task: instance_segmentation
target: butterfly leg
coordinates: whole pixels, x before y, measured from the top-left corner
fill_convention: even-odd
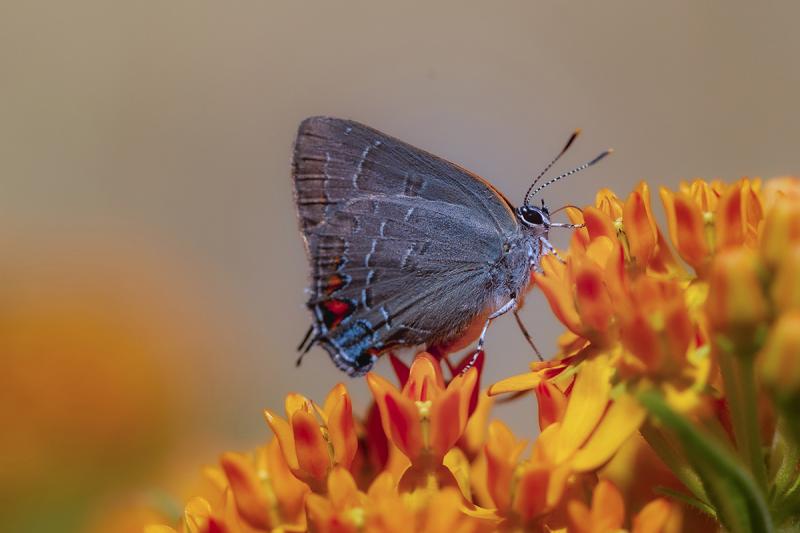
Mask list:
[[[516,296],[500,308],[489,315],[483,327],[474,352],[471,359],[464,367],[461,372],[463,374],[467,372],[475,363],[480,352],[482,352],[485,340],[485,336],[488,330],[489,324],[496,318],[516,308],[517,305]]]
[[[312,325],[307,332],[304,337],[297,349],[298,352],[301,352],[299,356],[296,361],[295,365],[299,367],[301,365],[303,358],[309,351],[315,342],[319,340],[319,336],[316,332],[315,327]]]
[[[521,319],[519,315],[519,310],[515,308],[514,312],[514,316],[521,331],[524,337],[536,354],[540,361],[544,361],[543,357],[533,341],[531,336]]]
[[[540,237],[540,241],[542,245],[546,252],[553,255],[562,263],[567,263],[559,254],[553,245],[549,241],[549,240],[543,237]]]

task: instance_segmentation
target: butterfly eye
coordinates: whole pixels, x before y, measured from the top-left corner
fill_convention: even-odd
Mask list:
[[[542,213],[539,209],[527,207],[528,208],[521,209],[519,214],[526,223],[532,225],[541,225],[545,223],[544,217]]]

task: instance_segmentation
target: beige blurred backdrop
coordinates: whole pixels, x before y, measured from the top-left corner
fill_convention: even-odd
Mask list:
[[[319,399],[342,378],[319,347],[312,351],[301,368],[294,368],[295,348],[310,322],[304,305],[307,270],[293,205],[289,169],[292,142],[298,122],[310,115],[324,114],[358,120],[460,164],[486,177],[514,201],[520,200],[532,176],[555,154],[573,128],[582,127],[585,133],[561,165],[564,170],[613,145],[617,153],[598,166],[546,191],[550,206],[590,203],[596,190],[605,185],[624,195],[641,179],[674,187],[681,178],[765,176],[800,172],[800,48],[796,34],[800,4],[791,1],[551,2],[541,1],[461,2],[319,2],[237,1],[46,2],[5,0],[0,6],[0,232],[6,251],[0,262],[35,263],[58,273],[63,263],[126,264],[105,269],[109,287],[148,292],[159,325],[174,323],[181,349],[154,351],[172,396],[190,404],[172,423],[194,416],[192,425],[216,449],[251,447],[269,436],[260,409],[280,406],[285,393],[299,390]],[[530,355],[512,319],[502,319],[489,330],[486,383],[525,369]],[[560,329],[539,295],[532,295],[522,313],[541,348],[551,352]],[[534,427],[532,401],[522,401],[504,412],[521,432]],[[349,383],[362,406],[367,400],[363,382]],[[25,417],[26,403],[20,400],[11,416]],[[77,284],[93,270],[78,270],[72,279]],[[139,260],[149,282],[137,283]],[[214,462],[214,452],[187,462]],[[91,382],[92,369],[77,372]],[[126,296],[114,305],[127,307]]]

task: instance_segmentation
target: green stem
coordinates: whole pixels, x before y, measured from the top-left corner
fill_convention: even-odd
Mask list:
[[[728,530],[734,532],[756,531],[773,532],[774,528],[764,497],[751,476],[728,451],[708,435],[701,431],[685,418],[672,410],[658,392],[650,390],[640,393],[638,399],[659,422],[674,432],[688,458],[698,473],[711,498],[716,512]]]
[[[747,466],[763,494],[767,489],[767,478],[766,465],[760,437],[760,427],[757,414],[758,404],[754,372],[754,357],[748,353],[735,353],[735,346],[726,339],[717,339],[717,345],[720,350],[719,358],[721,371],[725,386],[725,394],[728,401],[738,454]]]

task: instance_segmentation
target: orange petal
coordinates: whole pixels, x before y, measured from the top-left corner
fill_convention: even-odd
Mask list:
[[[745,239],[745,223],[743,210],[742,193],[742,181],[727,190],[720,200],[715,211],[715,223],[717,238],[717,245],[718,249],[722,249],[743,244]]]
[[[758,367],[760,375],[765,385],[785,404],[789,405],[796,404],[797,399],[800,395],[800,348],[800,311],[794,310],[782,314],[771,329],[764,347],[758,357]]]
[[[382,417],[386,418],[390,431],[389,436],[392,441],[412,462],[417,459],[423,448],[419,410],[413,401],[392,390],[385,395],[383,402],[384,408],[381,412]]]
[[[709,320],[714,328],[734,336],[747,336],[767,318],[769,307],[762,289],[760,259],[755,251],[745,248],[727,250],[714,258],[709,280],[709,292],[706,305]]]
[[[701,179],[696,179],[688,186],[685,182],[681,183],[680,190],[691,198],[699,207],[703,211],[708,212],[712,212],[716,207],[722,194],[727,186],[716,180],[710,183]]]
[[[580,317],[575,307],[571,285],[565,282],[563,275],[564,267],[556,262],[558,260],[549,255],[542,258],[542,266],[545,274],[534,274],[535,282],[545,296],[554,314],[566,327],[579,336],[583,336],[584,330]]]
[[[646,504],[633,520],[633,524],[632,533],[662,533],[670,520],[673,507],[668,501],[661,497]]]
[[[207,500],[201,497],[193,497],[187,503],[184,509],[183,518],[186,528],[189,533],[193,533],[206,531],[212,514],[212,510],[211,506]]]
[[[576,248],[583,249],[588,245],[590,239],[588,231],[584,226],[576,229],[573,233],[572,239],[570,245],[570,249]],[[584,224],[584,218],[582,212],[576,208],[568,207],[566,210],[567,216],[572,224]]]
[[[511,484],[514,470],[520,455],[527,445],[525,441],[518,441],[505,424],[498,420],[494,420],[489,424],[487,442],[484,448],[484,452],[487,462],[487,484],[486,488],[495,506],[502,511],[507,510],[511,503]]]
[[[377,374],[371,372],[366,375],[366,380],[374,399],[379,412],[381,416],[379,417],[384,433],[387,437],[391,434],[391,430],[386,412],[385,397],[392,390],[396,390],[392,384],[384,378]]]
[[[361,505],[362,501],[354,479],[350,472],[346,469],[342,467],[336,467],[332,469],[328,478],[328,497],[335,509],[340,510],[356,507]]]
[[[662,199],[667,212],[674,244],[679,253],[684,260],[697,270],[702,270],[709,253],[709,246],[706,240],[703,214],[697,204],[687,195],[683,193],[676,193],[668,198],[662,192]]]
[[[161,525],[146,525],[144,529],[144,533],[177,533],[177,531],[169,526]]]
[[[601,480],[595,488],[593,493],[591,509],[591,521],[595,531],[617,531],[622,527],[625,516],[625,505],[622,495],[615,485],[607,480]]]
[[[584,325],[598,332],[605,332],[609,325],[613,311],[610,298],[604,284],[603,271],[598,264],[586,258],[573,256],[572,271],[576,293],[576,307]]]
[[[670,239],[677,249],[678,238],[678,224],[676,216],[675,203],[675,193],[664,187],[659,187],[659,195],[662,201],[667,221],[667,227]]]
[[[438,361],[426,352],[422,352],[415,357],[411,367],[408,380],[403,390],[403,395],[417,401],[425,401],[435,399],[441,391],[445,388],[443,375]]]
[[[590,207],[584,208],[584,222],[591,241],[600,237],[606,237],[616,241],[617,233],[614,224],[614,219],[610,218],[607,214],[596,208]]]
[[[299,466],[291,427],[287,421],[276,415],[271,410],[265,410],[264,415],[267,422],[278,441],[285,460],[289,467],[293,470],[297,470]]]
[[[322,410],[326,417],[330,416],[330,414],[334,407],[342,396],[349,395],[346,386],[342,383],[337,383],[330,391],[326,397],[325,401],[323,404]]]
[[[461,389],[460,384],[453,385],[460,376],[453,380],[447,390],[432,403],[429,414],[430,426],[430,447],[437,461],[441,461],[441,459],[457,441],[463,431],[466,424],[466,409],[469,405],[462,401]],[[474,379],[475,373],[472,368],[467,374],[472,376],[472,387],[470,387],[470,395],[475,383]]]
[[[306,472],[314,479],[320,481],[325,479],[331,464],[331,459],[328,451],[328,447],[316,418],[310,413],[301,409],[296,411],[292,416],[291,423],[297,455],[297,459],[300,469]]]
[[[540,465],[523,465],[521,473],[516,485],[513,507],[515,511],[519,514],[524,524],[547,510],[547,495],[550,476],[550,472],[548,468]]]
[[[345,467],[349,468],[357,451],[358,444],[350,397],[343,385],[335,388],[338,395],[326,401],[326,411],[328,415],[327,427],[330,440],[333,448],[334,462]]]
[[[552,468],[550,473],[550,477],[547,489],[546,502],[548,509],[553,509],[559,504],[566,490],[568,480],[573,473],[569,463],[565,463]]]
[[[373,502],[383,500],[393,496],[397,495],[397,484],[391,473],[384,471],[379,474],[372,482],[367,492],[368,500]]]
[[[266,456],[266,469],[279,504],[282,515],[287,522],[303,522],[305,518],[303,511],[305,496],[310,490],[308,486],[293,475],[282,454],[278,441],[274,439],[267,445]]]
[[[623,216],[623,204],[617,195],[611,190],[607,188],[602,188],[596,193],[595,200],[596,207],[604,214],[612,220],[617,220]]]
[[[480,372],[480,368],[476,365],[471,368],[465,373],[462,372],[452,379],[447,388],[455,388],[458,392],[460,400],[458,414],[459,419],[460,433],[463,432],[468,420],[473,402],[477,402],[477,389]]]
[[[589,508],[584,503],[577,500],[572,500],[567,503],[567,514],[570,524],[569,533],[593,533],[594,529]]]
[[[800,242],[800,201],[783,198],[778,198],[767,214],[763,229],[760,249],[765,260],[770,267],[774,267],[782,260],[787,249]]]
[[[715,211],[715,225],[717,232],[717,245],[718,249],[722,249],[726,247],[739,245],[744,243],[744,219],[742,195],[742,181],[732,186],[730,186],[720,199]]]
[[[460,491],[468,501],[472,501],[470,478],[471,464],[464,451],[457,446],[450,449],[443,458],[442,463],[452,474],[456,480]]]
[[[657,241],[657,231],[650,207],[649,192],[646,182],[641,182],[635,191],[631,193],[625,204],[623,217],[625,232],[630,248],[631,257],[642,267],[648,265],[655,252]]]
[[[309,399],[302,395],[297,393],[288,393],[285,399],[285,408],[287,419],[291,419],[292,415],[298,410],[302,409],[310,412],[312,409],[312,403]]]
[[[629,351],[638,359],[643,362],[648,371],[655,373],[662,367],[663,352],[658,334],[652,327],[644,311],[639,308],[632,308],[620,316],[625,316],[625,322],[621,328],[621,339],[625,348]]]
[[[540,430],[543,430],[553,423],[559,421],[563,417],[567,403],[567,399],[563,392],[555,384],[545,381],[539,384],[534,390],[536,394],[538,402],[538,413]]]
[[[475,530],[465,527],[462,511],[462,497],[457,490],[450,488],[446,488],[434,493],[430,498],[423,526],[419,531],[434,532],[449,532],[467,530]]]
[[[240,454],[229,452],[222,455],[220,462],[231,488],[239,514],[252,526],[259,529],[268,529],[272,527],[268,510],[270,503],[260,484],[258,477],[252,465],[245,457]]]
[[[494,403],[494,400],[488,394],[486,390],[479,394],[476,408],[469,418],[462,437],[462,446],[471,456],[477,454],[480,450],[485,442],[487,430],[488,418]]]
[[[323,532],[327,532],[334,531],[330,524],[335,518],[335,511],[331,502],[326,498],[317,494],[312,493],[307,496],[305,503],[307,515],[309,519],[314,526],[313,530]]]

